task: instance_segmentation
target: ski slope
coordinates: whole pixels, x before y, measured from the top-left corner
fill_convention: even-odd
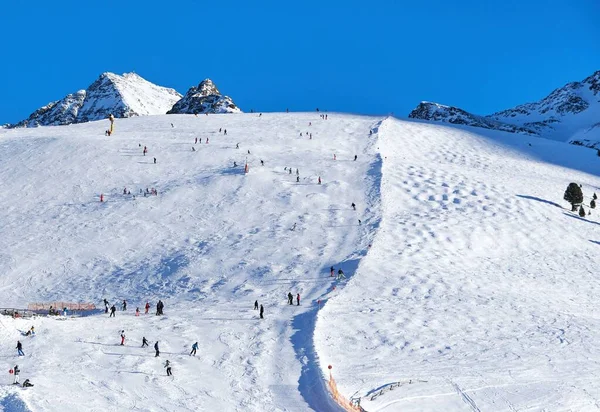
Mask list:
[[[0,225],[0,288],[4,307],[23,307],[29,302],[67,300],[101,303],[105,297],[113,304],[128,299],[128,312],[118,312],[114,320],[102,315],[60,321],[46,318],[34,320],[37,337],[23,340],[26,357],[18,360],[24,375],[37,385],[31,390],[17,392],[31,411],[72,410],[148,410],[193,411],[201,410],[272,411],[336,410],[326,394],[311,347],[314,301],[332,286],[328,268],[353,256],[370,235],[369,220],[376,219],[377,211],[369,211],[369,192],[378,189],[378,180],[368,177],[372,168],[381,166],[368,130],[381,119],[331,114],[327,122],[312,114],[221,115],[171,115],[117,120],[112,137],[103,136],[109,121],[66,126],[2,131],[0,142],[2,149],[0,206],[5,212]],[[31,328],[28,321],[3,319],[1,354],[6,360],[6,372],[16,360],[14,347],[21,331]],[[165,303],[165,317],[147,316],[135,317],[133,311],[149,300],[153,308],[159,298]],[[151,347],[158,339],[163,355],[155,360],[153,349],[140,349],[142,336],[149,338]],[[287,292],[301,295],[301,306],[287,306]],[[173,364],[173,379],[167,378],[161,362],[168,358]],[[261,321],[253,307],[255,299],[265,306],[265,319]],[[159,196],[139,196],[139,189],[156,188]],[[193,342],[199,341],[198,357],[187,356]],[[129,337],[124,348],[118,346],[120,329]],[[15,387],[0,387],[4,397],[13,394]],[[359,211],[352,211],[351,202],[359,204]],[[249,174],[242,172],[247,159]],[[122,195],[125,186],[133,195]]]
[[[594,191],[598,192],[600,161],[594,151],[546,140],[466,128],[454,128],[388,119],[379,127],[379,146],[383,160],[381,192],[382,222],[371,248],[348,285],[327,303],[318,316],[315,340],[323,371],[331,363],[339,389],[349,397],[361,398],[361,406],[369,411],[491,411],[599,410],[600,388],[596,374],[600,363],[597,256],[600,243],[597,212],[582,220],[561,198],[569,182],[582,183],[587,205]]]
[[[5,410],[276,411],[340,411],[327,392],[328,364],[344,396],[359,398],[366,411],[443,411],[592,410],[599,408],[600,386],[595,380],[597,331],[595,258],[600,244],[595,213],[581,220],[561,198],[569,181],[581,183],[587,198],[598,189],[600,164],[595,151],[554,141],[483,130],[332,113],[324,120],[316,113],[177,115],[117,119],[112,137],[103,136],[109,121],[32,129],[1,130],[0,195],[0,289],[3,307],[23,307],[29,302],[63,300],[119,303],[127,298],[128,310],[110,318],[103,313],[77,318],[37,318],[32,321],[0,317],[0,353],[7,371],[16,363],[36,387],[27,389],[11,386],[8,372],[0,389],[0,404]],[[152,313],[159,298],[165,303],[165,316],[134,316],[134,310],[150,300]],[[329,266],[343,269],[348,279],[339,281],[329,276]],[[287,293],[301,294],[301,306],[286,304]],[[26,357],[16,358],[16,339],[22,340]],[[253,301],[265,305],[265,319],[260,320]],[[170,359],[174,377],[167,377],[162,364]],[[37,334],[33,339],[20,335],[34,324]],[[145,188],[157,188],[158,196],[139,195]],[[197,357],[187,355],[196,340],[200,344]],[[155,359],[152,345],[158,340],[162,355]],[[119,331],[125,330],[126,344],[120,347]],[[150,348],[141,348],[142,335],[150,341]]]

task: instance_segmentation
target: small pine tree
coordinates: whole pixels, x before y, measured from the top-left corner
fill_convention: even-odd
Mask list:
[[[594,192],[593,197],[593,199],[596,200],[597,198],[597,196]]]
[[[596,205],[595,201],[593,198],[592,201],[590,203],[590,208],[595,209]]]
[[[579,216],[581,217],[585,217],[586,215],[585,211],[583,207],[584,206],[580,206],[579,212]]]
[[[572,205],[572,211],[577,211],[577,205],[580,205],[583,201],[583,194],[581,188],[575,183],[570,183],[566,190],[564,194],[564,199]]]

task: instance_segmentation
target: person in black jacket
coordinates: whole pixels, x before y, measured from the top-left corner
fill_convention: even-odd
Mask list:
[[[155,357],[159,357],[160,353],[158,343],[158,341],[157,341],[154,346],[155,351],[156,353],[155,352]]]
[[[264,317],[263,318],[264,308],[262,304],[260,306],[260,318],[263,319]]]
[[[18,352],[18,356],[25,356],[25,355],[22,349],[22,343],[19,341],[18,340],[16,348]]]
[[[115,316],[116,308],[115,306],[114,303],[110,309],[110,313],[109,317],[117,317]]]
[[[13,385],[14,384],[19,384],[19,378],[20,370],[18,366],[19,365],[15,365],[13,369],[14,377]]]
[[[26,379],[23,384],[22,386],[25,387],[33,387],[34,385],[30,383],[29,379]]]
[[[144,336],[143,338],[142,345],[142,349],[143,347],[147,347],[148,346],[148,342],[146,338]]]

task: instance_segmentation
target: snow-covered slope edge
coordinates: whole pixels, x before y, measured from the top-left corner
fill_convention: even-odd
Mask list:
[[[452,123],[505,131],[538,135],[542,137],[565,142],[575,140],[589,147],[597,146],[597,141],[593,140],[584,141],[574,136],[591,128],[600,119],[600,70],[582,81],[569,83],[562,87],[555,90],[546,97],[537,102],[524,104],[486,116],[475,115],[455,107],[423,102],[409,114],[409,118]]]
[[[104,119],[111,114],[118,118],[149,115],[165,114],[182,96],[173,89],[158,86],[144,79],[135,73],[126,73],[121,76],[113,73],[106,72],[100,75],[98,79],[87,88],[74,94],[70,94],[58,101],[51,103],[33,112],[27,119],[8,127],[30,127],[64,125]]]
[[[433,411],[492,410],[497,411],[559,409],[583,410],[594,409],[600,390],[595,376],[600,357],[596,291],[600,286],[596,273],[598,246],[596,211],[585,218],[572,214],[561,196],[570,181],[582,183],[587,205],[594,190],[600,186],[600,168],[595,153],[579,147],[540,138],[531,146],[514,134],[491,131],[463,130],[446,126],[389,120],[380,127],[378,144],[383,159],[382,178],[382,221],[372,246],[352,279],[319,313],[314,340],[325,374],[330,363],[339,387],[346,396],[361,397],[361,405],[368,411]]]

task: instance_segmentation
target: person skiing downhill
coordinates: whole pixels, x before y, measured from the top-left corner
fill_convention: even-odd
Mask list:
[[[166,368],[167,376],[172,376],[172,374],[171,365],[169,360],[166,360],[165,365],[164,367]]]
[[[159,357],[160,353],[159,348],[158,341],[157,341],[154,346],[155,352],[155,357]]]
[[[121,339],[121,341],[120,345],[123,346],[124,346],[125,337],[124,330],[122,330],[120,335]]]
[[[338,274],[337,279],[340,280],[343,278],[344,279],[346,278],[343,271],[341,270],[343,269],[339,269],[338,272]]]
[[[148,314],[150,306],[149,302],[146,302],[145,307],[145,314]]]
[[[116,310],[116,308],[114,304],[113,304],[110,309],[110,313],[109,317],[117,317],[115,316]]]
[[[257,299],[254,304],[254,310],[258,310],[259,309],[259,305]]]
[[[357,159],[357,155],[354,156],[354,161],[358,160]]]
[[[198,342],[196,342],[192,345],[192,349],[190,353],[190,356],[194,355],[195,357],[196,353],[196,352],[198,348]]]
[[[19,341],[18,340],[16,348],[18,352],[18,356],[25,356],[25,355],[22,349],[22,343]]]
[[[15,365],[13,369],[14,377],[13,385],[14,384],[19,384],[19,378],[20,370],[18,366],[19,365]]]
[[[142,344],[142,348],[144,347],[148,347],[148,340],[144,337],[143,336]]]

